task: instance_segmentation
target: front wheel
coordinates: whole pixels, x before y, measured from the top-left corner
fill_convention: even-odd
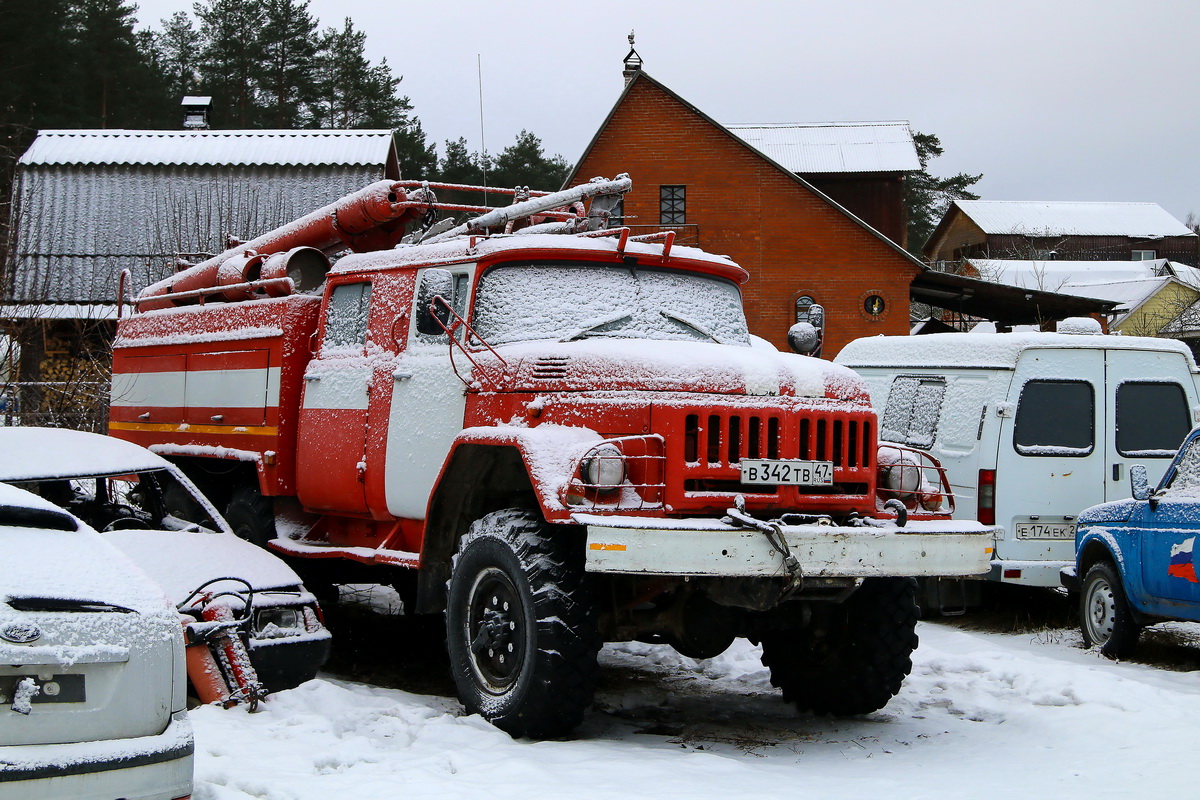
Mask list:
[[[469,712],[480,714],[513,736],[554,737],[567,734],[580,723],[593,698],[599,643],[595,614],[588,597],[581,544],[570,530],[554,531],[534,512],[512,509],[491,513],[472,524],[457,550],[449,583],[447,611],[447,644],[459,698]]]
[[[1130,656],[1135,650],[1141,630],[1127,601],[1119,573],[1112,564],[1106,561],[1100,561],[1090,567],[1085,576],[1080,597],[1080,615],[1082,632],[1085,646],[1090,647],[1098,645],[1102,654],[1110,658],[1124,658]]]
[[[266,549],[267,542],[276,537],[273,502],[260,493],[256,487],[243,486],[234,490],[226,510],[226,519],[235,534],[239,537]]]
[[[784,699],[795,704],[799,710],[841,716],[870,713],[884,707],[898,691],[912,667],[911,656],[919,641],[915,630],[918,615],[915,580],[908,578],[868,578],[842,605],[814,604],[812,623],[805,628],[770,631],[762,636],[762,663],[769,668],[772,684],[782,689]]]

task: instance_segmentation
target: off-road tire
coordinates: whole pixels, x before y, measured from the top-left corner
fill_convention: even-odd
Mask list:
[[[770,669],[772,684],[782,690],[784,699],[802,711],[841,716],[864,714],[883,708],[898,691],[912,667],[911,654],[919,644],[915,629],[918,616],[915,581],[908,578],[875,578],[866,580],[842,605],[813,604],[812,624],[798,630],[777,630],[762,634],[762,663]]]
[[[276,537],[274,512],[272,500],[263,496],[255,487],[243,486],[234,490],[224,516],[237,536],[261,547],[266,547],[268,541]]]
[[[1136,649],[1142,626],[1137,621],[1128,603],[1120,576],[1116,568],[1109,561],[1098,561],[1087,570],[1080,594],[1080,621],[1085,647],[1099,646],[1101,653],[1107,657],[1116,659],[1130,657]]]
[[[478,713],[511,735],[544,738],[564,736],[580,724],[593,699],[600,641],[583,565],[582,545],[572,530],[553,530],[534,512],[510,508],[489,514],[473,523],[458,547],[448,585],[447,646],[459,698],[469,713]]]

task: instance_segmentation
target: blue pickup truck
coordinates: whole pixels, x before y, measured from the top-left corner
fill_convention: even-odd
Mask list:
[[[1168,620],[1200,621],[1200,581],[1195,560],[1200,529],[1200,427],[1187,436],[1156,489],[1147,484],[1145,469],[1136,465],[1129,469],[1134,498],[1093,506],[1079,515],[1076,530],[1076,565],[1062,570],[1062,585],[1079,592],[1081,625],[1085,646],[1099,646],[1102,653],[1112,658],[1129,657],[1135,649],[1142,629],[1147,625]]]

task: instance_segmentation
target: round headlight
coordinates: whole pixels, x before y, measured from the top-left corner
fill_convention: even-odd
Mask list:
[[[605,444],[594,449],[583,461],[581,465],[581,471],[584,483],[601,491],[616,489],[625,479],[625,467],[624,458],[620,450],[612,444]]]

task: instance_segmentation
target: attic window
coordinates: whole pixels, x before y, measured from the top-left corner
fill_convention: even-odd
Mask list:
[[[1155,260],[1157,257],[1156,250],[1133,250],[1131,260],[1138,261]]]
[[[681,225],[686,223],[686,202],[685,193],[686,187],[682,185],[660,185],[660,224],[667,225]]]

